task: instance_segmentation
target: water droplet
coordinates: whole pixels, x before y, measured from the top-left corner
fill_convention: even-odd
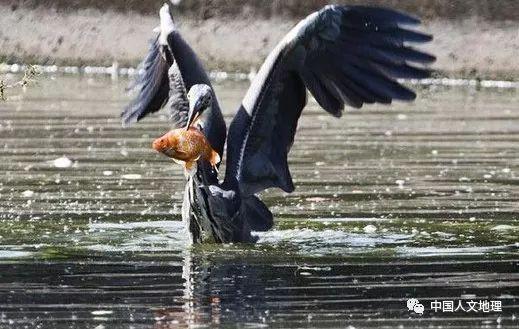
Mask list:
[[[377,231],[377,228],[373,225],[371,224],[367,224],[369,225],[366,225],[363,229],[365,233],[373,233]]]
[[[32,197],[34,194],[34,192],[30,190],[26,190],[22,192],[22,196],[28,198]]]
[[[141,179],[142,177],[142,175],[138,174],[126,174],[121,176],[124,179],[132,180]]]
[[[67,168],[71,167],[73,163],[68,157],[64,156],[53,160],[52,164],[53,162],[54,167],[59,168]]]

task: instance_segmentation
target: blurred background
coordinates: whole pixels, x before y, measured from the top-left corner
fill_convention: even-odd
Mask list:
[[[0,30],[0,62],[70,65],[111,65],[115,60],[122,66],[136,66],[146,51],[146,41],[153,36],[152,30],[158,23],[157,11],[163,1],[158,0],[106,1],[97,0],[13,1],[2,0],[0,4],[0,26],[10,28]],[[519,45],[519,36],[517,25],[519,18],[519,2],[512,0],[493,1],[489,0],[454,0],[450,1],[430,0],[407,1],[403,0],[352,0],[339,3],[379,5],[400,9],[421,17],[424,22],[424,29],[435,35],[435,41],[427,47],[439,57],[435,67],[442,76],[457,77],[515,79],[519,70],[519,58],[515,55]],[[176,0],[175,16],[183,34],[211,69],[246,72],[257,69],[266,55],[282,37],[299,19],[329,2],[321,0],[280,1],[224,0]]]
[[[417,0],[413,1],[399,0],[352,0],[332,2],[350,5],[383,5],[407,11],[428,18],[465,18],[469,16],[479,16],[486,19],[497,20],[517,20],[519,16],[519,4],[513,0],[470,0],[466,1],[460,0],[443,1],[437,0]],[[246,14],[255,16],[259,15],[264,18],[280,15],[299,18],[331,2],[322,0],[295,0],[283,1],[279,0],[267,1],[237,0],[174,0],[180,13],[190,15],[202,19],[218,16]],[[163,0],[131,0],[127,1],[117,0],[112,1],[94,0],[50,0],[43,1],[29,0],[21,1],[1,1],[13,8],[19,7],[38,8],[42,7],[63,10],[74,10],[88,8],[103,10],[109,9],[121,12],[136,12],[146,14],[154,14],[156,9],[162,4]]]

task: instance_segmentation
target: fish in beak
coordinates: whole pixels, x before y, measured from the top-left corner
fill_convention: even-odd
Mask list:
[[[212,148],[204,134],[197,127],[190,127],[186,129],[181,128],[172,130],[160,137],[154,140],[152,144],[153,149],[165,155],[179,163],[183,164],[185,168],[189,171],[199,159],[207,160],[215,170],[220,162],[220,155]]]

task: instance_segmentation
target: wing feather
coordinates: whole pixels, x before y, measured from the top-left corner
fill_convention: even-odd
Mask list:
[[[178,64],[169,46],[164,46],[159,44],[158,36],[150,45],[148,53],[138,68],[139,72],[134,80],[128,88],[131,94],[136,94],[130,102],[125,108],[121,114],[123,125],[128,126],[138,121],[151,113],[156,112],[164,107],[168,108],[173,127],[182,127],[186,125],[189,108],[186,88],[182,74]]]
[[[188,121],[189,106],[189,102],[187,98],[187,93],[183,78],[176,61],[170,68],[168,72],[169,76],[170,89],[169,94],[169,99],[165,107],[169,109],[170,117],[173,127],[180,128],[186,126]]]
[[[306,103],[306,89],[308,88],[320,106],[333,115],[341,116],[345,104],[359,108],[365,103],[390,103],[394,100],[412,101],[416,96],[413,91],[399,83],[396,79],[401,78],[419,79],[429,76],[430,71],[423,66],[434,61],[435,57],[410,47],[407,43],[423,43],[433,39],[430,35],[401,27],[401,25],[417,25],[419,20],[403,13],[388,9],[371,7],[330,5],[309,16],[294,27],[269,55],[251,85],[230,127],[227,142],[227,168],[225,182],[230,185],[237,185],[243,195],[250,195],[271,187],[278,187],[290,193],[294,188],[287,161],[288,153],[294,140],[298,120]]]
[[[123,125],[127,126],[138,121],[150,113],[156,112],[161,109],[167,100],[169,92],[168,70],[169,65],[164,57],[162,56],[158,37],[150,43],[149,50],[143,61],[139,64],[138,69],[139,73],[129,87],[130,94],[136,95],[125,108],[121,114]]]

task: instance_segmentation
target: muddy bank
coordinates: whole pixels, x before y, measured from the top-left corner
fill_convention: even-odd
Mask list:
[[[113,11],[102,12],[94,9],[83,9],[73,12],[65,12],[48,9],[30,9],[18,8],[13,11],[10,6],[0,5],[0,57],[1,61],[47,64],[90,64],[109,65],[115,60],[123,66],[136,65],[147,50],[147,40],[153,36],[152,30],[158,23],[158,16],[131,12],[124,13]],[[519,44],[519,35],[515,21],[490,21],[477,18],[469,18],[461,20],[431,19],[424,23],[423,29],[435,35],[435,41],[425,47],[439,58],[434,68],[451,76],[462,76],[517,79],[519,75],[519,59],[516,55]],[[284,18],[252,18],[243,14],[237,18],[211,18],[204,20],[193,20],[184,15],[177,15],[176,19],[183,34],[210,69],[249,71],[258,67],[268,53],[297,20]]]

